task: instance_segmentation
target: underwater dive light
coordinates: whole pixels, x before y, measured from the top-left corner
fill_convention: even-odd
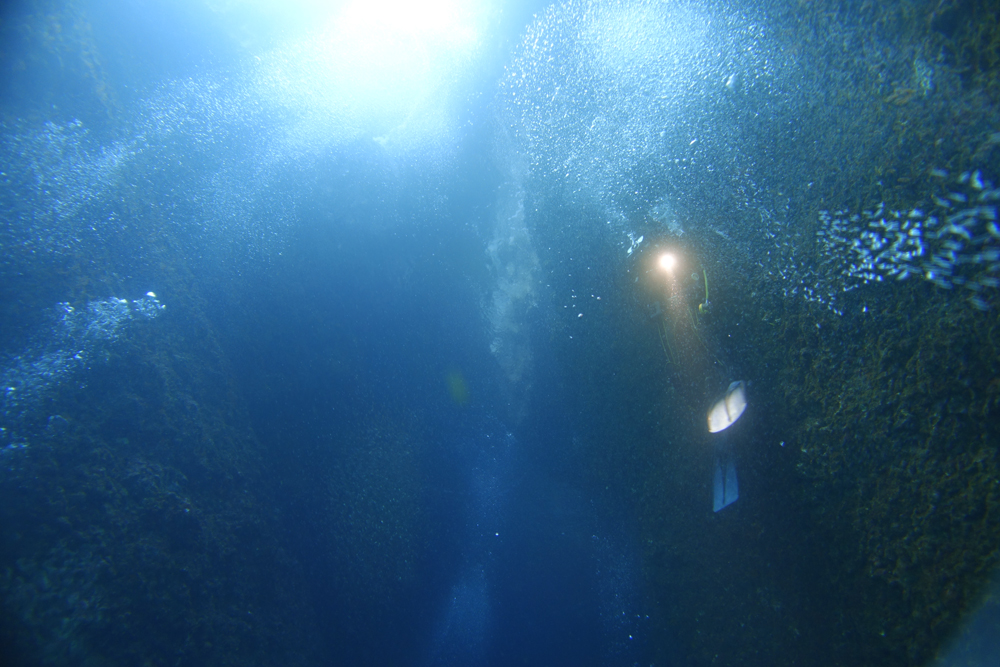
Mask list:
[[[659,263],[660,268],[667,272],[672,272],[678,262],[676,256],[668,252],[660,256]]]

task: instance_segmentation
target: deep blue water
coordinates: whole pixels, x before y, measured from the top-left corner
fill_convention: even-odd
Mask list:
[[[997,67],[972,31],[979,9],[844,2],[797,8],[780,2],[355,3],[67,2],[6,3],[0,24],[0,379],[0,650],[3,664],[592,665],[990,664],[996,601],[987,594],[996,536],[996,336],[1000,264]],[[725,404],[731,430],[708,434],[704,414],[739,383],[738,408]],[[740,484],[721,510],[718,493],[727,465]],[[662,252],[679,256],[672,273],[656,268]]]

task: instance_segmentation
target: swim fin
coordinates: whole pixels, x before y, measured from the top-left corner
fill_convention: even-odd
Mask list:
[[[737,475],[734,462],[730,456],[724,460],[717,456],[714,477],[714,498],[713,511],[717,512],[736,501],[739,495]]]

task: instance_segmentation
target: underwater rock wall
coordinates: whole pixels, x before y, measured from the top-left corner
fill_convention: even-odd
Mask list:
[[[992,423],[1000,398],[993,190],[997,118],[997,63],[987,56],[993,21],[975,22],[984,5],[831,3],[771,7],[770,43],[782,45],[788,78],[772,90],[778,106],[773,125],[746,123],[743,147],[757,157],[747,178],[759,177],[743,205],[721,183],[734,174],[701,172],[700,188],[669,188],[675,168],[666,160],[658,173],[635,167],[626,173],[656,212],[669,192],[673,225],[603,203],[618,184],[611,175],[592,187],[579,187],[578,164],[603,164],[602,148],[573,143],[564,154],[544,152],[536,180],[544,192],[529,215],[544,279],[558,304],[551,337],[582,437],[574,444],[596,497],[630,503],[643,540],[645,577],[656,605],[657,655],[666,663],[680,653],[692,664],[919,664],[935,657],[980,598],[996,565],[999,435]],[[752,380],[736,446],[741,498],[717,516],[711,512],[712,459],[704,424],[704,378],[685,377],[685,359],[668,360],[646,306],[664,298],[644,285],[644,261],[661,238],[696,251],[712,282],[712,312],[697,324],[743,380]],[[594,228],[622,224],[623,213],[636,237],[649,242],[626,262],[611,233],[594,243]],[[650,146],[637,135],[613,142],[622,156],[644,153]],[[577,297],[602,297],[577,320]],[[924,255],[916,251],[911,230],[919,218]],[[558,71],[562,53],[543,43],[555,56],[542,65]],[[620,110],[610,98],[589,113]],[[542,116],[553,109],[541,104],[528,108]]]
[[[203,659],[214,664],[308,664],[316,653],[315,634],[310,630],[300,566],[283,548],[271,487],[264,482],[262,444],[251,430],[245,401],[209,315],[208,294],[228,287],[199,277],[189,250],[198,243],[171,224],[171,208],[156,205],[156,191],[140,178],[148,163],[137,159],[101,183],[101,191],[78,191],[72,212],[53,210],[51,201],[4,201],[6,211],[26,224],[7,231],[38,239],[36,246],[17,244],[4,265],[4,319],[18,324],[4,332],[3,379],[8,383],[1,409],[4,449],[0,451],[0,628],[0,650],[13,664],[172,663]],[[52,179],[85,169],[71,151],[53,157]],[[31,310],[50,292],[63,295],[61,304],[42,313]],[[87,226],[96,209],[102,223]],[[158,296],[138,296],[151,287]]]
[[[992,415],[1000,405],[998,330],[996,195],[997,60],[982,56],[997,39],[996,19],[983,20],[982,3],[872,9],[875,18],[901,35],[894,50],[881,50],[885,68],[871,73],[871,111],[855,116],[861,124],[888,123],[883,160],[852,164],[859,174],[842,196],[829,189],[800,199],[801,214],[818,221],[801,236],[778,233],[773,255],[800,258],[784,264],[792,272],[749,273],[746,325],[751,359],[773,379],[759,386],[772,436],[793,449],[802,502],[818,535],[830,530],[831,582],[843,601],[837,621],[843,632],[837,649],[867,663],[912,664],[930,660],[956,631],[964,613],[975,608],[997,563],[997,452],[1000,440]],[[772,298],[775,277],[785,286],[782,299]]]
[[[98,660],[114,663],[173,662],[204,658],[216,664],[305,664],[311,651],[303,617],[292,620],[302,595],[295,562],[281,548],[266,485],[261,484],[261,454],[235,387],[228,381],[225,357],[214,343],[211,328],[198,314],[196,300],[180,295],[171,300],[171,315],[129,329],[107,352],[48,393],[39,409],[52,416],[35,430],[32,422],[20,422],[23,448],[4,452],[0,491],[3,530],[0,548],[4,654],[19,664],[65,664]]]
[[[761,354],[762,363],[781,368],[774,382],[766,388],[768,412],[774,415],[775,437],[787,438],[786,447],[795,447],[796,469],[806,483],[799,491],[816,524],[843,536],[829,545],[843,565],[836,585],[843,589],[852,611],[843,613],[851,633],[901,664],[924,661],[955,631],[963,613],[974,608],[998,559],[994,547],[1000,534],[997,448],[1000,436],[990,416],[1000,407],[1000,350],[996,348],[1000,326],[995,312],[981,313],[934,286],[918,285],[893,288],[893,298],[866,316],[822,319],[818,329],[815,312],[783,309],[767,312],[755,332],[766,340],[798,350],[794,366],[777,354]]]
[[[685,369],[665,356],[654,323],[632,298],[633,285],[626,278],[603,292],[599,331],[572,331],[572,316],[561,323],[568,335],[557,346],[583,436],[577,450],[596,497],[631,503],[641,532],[649,593],[657,600],[658,652],[665,659],[679,650],[695,665],[763,659],[770,664],[920,664],[933,657],[957,631],[965,613],[975,609],[997,564],[1000,435],[992,421],[1000,405],[1000,322],[995,309],[981,311],[953,292],[922,280],[880,282],[857,288],[869,304],[839,316],[823,304],[782,296],[767,279],[743,280],[710,262],[714,307],[702,325],[705,337],[725,337],[728,360],[737,360],[742,377],[751,378],[748,410],[734,430],[741,489],[741,500],[717,515],[711,512],[712,451],[705,431],[703,383],[686,380]]]

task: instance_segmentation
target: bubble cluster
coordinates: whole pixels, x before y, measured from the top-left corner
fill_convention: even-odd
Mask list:
[[[11,263],[16,255],[32,256],[75,252],[80,250],[83,237],[102,226],[106,216],[99,203],[108,196],[127,162],[131,147],[119,141],[100,147],[78,119],[63,123],[46,122],[40,129],[31,130],[0,124],[0,151],[5,157],[5,165],[0,171],[0,208],[9,222],[0,231],[0,242],[6,249],[0,260],[0,269]]]
[[[779,264],[768,273],[783,280],[785,298],[795,297],[823,305],[839,316],[844,314],[844,295],[867,285],[912,279],[925,280],[966,299],[977,310],[989,310],[1000,283],[1000,225],[997,208],[1000,191],[977,170],[951,177],[945,170],[935,169],[930,174],[936,182],[935,192],[915,206],[891,208],[884,203],[856,213],[845,209],[819,211],[819,224],[815,234],[816,257],[790,246],[788,232],[770,216],[762,216],[766,236],[777,244],[768,253],[770,261]]]
[[[35,343],[10,360],[6,369],[0,372],[0,446],[5,450],[22,449],[26,447],[25,430],[33,417],[45,416],[35,414],[54,390],[87,368],[94,357],[108,345],[117,341],[126,330],[126,325],[133,320],[148,320],[159,316],[166,308],[152,291],[134,301],[112,298],[91,301],[84,308],[78,309],[66,302],[57,304],[51,328],[41,334]]]
[[[997,203],[1000,199],[1000,191],[982,178],[981,171],[963,173],[939,194],[934,194],[925,205],[902,210],[887,210],[884,202],[874,209],[852,214],[845,210],[820,211],[820,228],[815,233],[826,265],[839,269],[843,292],[848,292],[866,284],[893,279],[923,278],[944,289],[962,288],[966,290],[969,303],[980,310],[990,309],[984,291],[1000,287],[1000,231],[997,221]],[[945,182],[949,174],[936,169],[932,175]]]
[[[611,225],[634,232],[627,222],[657,201],[720,199],[718,181],[704,176],[717,170],[739,172],[738,184],[747,185],[754,157],[737,148],[731,137],[742,135],[741,127],[757,118],[757,109],[766,104],[770,110],[782,94],[782,67],[773,59],[774,41],[765,22],[743,12],[727,12],[717,6],[693,3],[623,2],[582,2],[556,3],[535,19],[499,86],[500,122],[512,138],[512,145],[528,162],[532,188],[557,194],[562,202],[602,206]]]
[[[141,317],[147,319],[152,319],[160,315],[163,310],[167,307],[162,304],[153,292],[147,292],[144,296],[139,299],[132,301],[132,313],[137,317]]]

